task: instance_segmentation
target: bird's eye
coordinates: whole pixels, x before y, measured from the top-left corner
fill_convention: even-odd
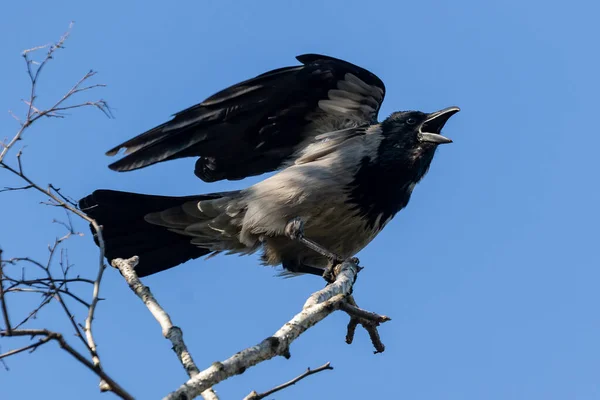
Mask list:
[[[410,125],[414,125],[416,122],[416,120],[412,118],[410,118],[406,120],[406,123]]]

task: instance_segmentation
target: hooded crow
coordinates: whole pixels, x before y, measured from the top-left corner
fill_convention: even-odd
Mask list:
[[[145,276],[173,267],[191,259],[218,254],[251,254],[260,250],[264,265],[281,265],[288,273],[308,273],[322,275],[334,258],[342,260],[353,256],[367,245],[408,202],[415,186],[425,176],[439,144],[452,143],[441,132],[448,119],[460,110],[456,106],[434,112],[404,111],[394,113],[379,124],[376,118],[385,93],[383,82],[372,73],[342,60],[320,55],[304,55],[297,58],[304,65],[278,69],[225,89],[197,105],[179,113],[172,120],[118,146],[107,153],[112,155],[125,148],[127,156],[109,166],[114,170],[127,171],[182,157],[199,156],[194,173],[205,181],[239,179],[276,170],[276,174],[243,190],[184,197],[157,196],[100,189],[79,201],[81,209],[102,226],[107,260],[139,256],[138,275]]]

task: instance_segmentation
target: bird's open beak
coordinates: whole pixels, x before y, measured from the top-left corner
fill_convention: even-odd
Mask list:
[[[426,120],[422,124],[419,131],[419,139],[423,142],[428,142],[438,144],[452,143],[452,140],[440,134],[442,129],[451,116],[460,111],[460,107],[452,106],[429,114]]]

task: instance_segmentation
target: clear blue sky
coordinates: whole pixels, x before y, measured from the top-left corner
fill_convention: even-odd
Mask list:
[[[373,71],[386,82],[387,94],[381,115],[404,109],[431,111],[454,104],[463,108],[444,130],[455,142],[439,150],[429,174],[416,189],[411,202],[360,256],[364,267],[355,290],[360,305],[394,318],[380,329],[387,350],[376,356],[363,330],[351,347],[343,343],[347,317],[337,313],[293,343],[290,360],[274,359],[216,387],[223,399],[239,399],[253,389],[261,392],[327,360],[335,367],[273,397],[279,399],[384,398],[413,399],[600,399],[600,312],[598,234],[600,191],[598,184],[599,107],[598,2],[586,1],[422,1],[236,2],[232,1],[132,2],[37,1],[4,3],[0,19],[0,110],[20,110],[28,85],[20,50],[57,39],[71,20],[77,21],[67,48],[49,65],[39,91],[41,103],[47,105],[91,67],[99,72],[98,81],[110,85],[99,94],[114,106],[114,121],[88,109],[63,120],[44,121],[26,134],[26,171],[40,183],[52,182],[77,199],[99,187],[168,195],[181,195],[241,188],[256,180],[206,185],[193,177],[193,158],[125,174],[111,172],[104,150],[168,119],[170,115],[229,85],[272,68],[294,64],[297,53],[320,52],[352,61]],[[273,270],[259,265],[257,257],[219,257],[206,261],[197,260],[145,280],[182,330],[200,368],[265,339],[298,311],[307,295],[323,286],[318,278],[279,279]],[[114,270],[108,270],[96,323],[97,342],[106,370],[138,398],[160,398],[187,379],[155,321]],[[0,369],[0,398],[108,399],[112,395],[97,393],[97,379],[53,345],[8,360],[11,372]],[[7,256],[45,257],[45,245],[62,231],[50,221],[63,216],[58,210],[38,205],[40,197],[31,193],[1,193],[0,243]],[[95,272],[97,251],[84,223],[76,222],[86,236],[70,241],[71,258],[82,275]],[[57,306],[47,309],[33,326],[66,327]],[[17,126],[7,113],[0,120],[1,137],[12,136]],[[17,183],[0,171],[0,186]],[[9,350],[14,342],[1,339],[1,350]],[[30,304],[11,304],[17,312]]]

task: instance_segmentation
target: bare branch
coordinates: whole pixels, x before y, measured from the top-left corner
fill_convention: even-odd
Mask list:
[[[62,117],[62,112],[72,109],[91,106],[100,109],[106,116],[111,117],[110,109],[105,100],[91,101],[85,101],[79,104],[69,105],[65,102],[78,93],[105,86],[101,84],[88,85],[87,81],[97,73],[90,70],[70,89],[48,109],[41,110],[36,104],[37,98],[36,91],[39,78],[46,65],[53,57],[56,51],[63,48],[72,28],[72,22],[66,33],[54,44],[37,47],[23,51],[23,55],[31,85],[29,98],[23,102],[28,106],[25,118],[21,120],[11,113],[20,123],[20,128],[7,144],[3,144],[0,153],[0,167],[14,174],[28,184],[22,188],[33,189],[51,198],[50,205],[61,207],[90,223],[95,231],[98,239],[100,249],[98,273],[93,285],[92,299],[89,304],[88,315],[85,321],[85,339],[62,297],[67,291],[62,289],[62,285],[66,285],[66,281],[54,283],[49,271],[50,260],[46,267],[31,260],[27,260],[45,270],[48,275],[49,290],[47,295],[49,299],[56,297],[68,316],[77,334],[85,344],[91,354],[94,367],[101,371],[100,360],[98,356],[92,332],[92,322],[99,298],[100,284],[105,267],[104,262],[104,244],[100,226],[78,209],[76,204],[51,185],[47,188],[43,188],[25,175],[21,160],[21,150],[16,155],[18,167],[13,167],[7,164],[5,157],[17,141],[21,140],[24,133],[33,123],[43,117]],[[36,62],[31,59],[31,53],[41,49],[49,49],[41,62]],[[41,306],[32,312],[25,322],[39,311],[49,300],[44,299]],[[112,390],[109,383],[102,381],[100,385],[102,390]],[[60,242],[75,233],[71,228],[69,234],[57,240]],[[66,276],[67,268],[62,271]]]
[[[4,289],[4,271],[3,273],[4,264],[2,259],[2,255],[3,251],[0,247],[0,301],[2,306],[2,310],[3,318],[5,324],[5,328],[8,333],[12,333],[12,327],[9,316],[8,311]]]
[[[311,375],[318,373],[325,370],[333,370],[333,367],[330,366],[330,362],[328,362],[322,366],[312,370],[309,367],[304,373],[293,379],[272,389],[260,394],[253,390],[249,395],[244,398],[244,400],[260,400],[276,392],[284,389]]]
[[[392,320],[389,317],[365,310],[362,309],[351,303],[347,301],[339,307],[340,309],[345,312],[352,316],[374,322],[378,324],[385,322]]]
[[[11,110],[8,111],[8,112],[13,118],[14,119],[21,125],[22,125],[22,122],[20,118]]]
[[[17,349],[12,350],[2,354],[0,354],[0,359],[1,359],[26,351],[30,350],[33,351],[36,349],[40,346],[52,340],[51,336],[47,336],[30,345]]]
[[[16,325],[15,324],[14,329],[18,329],[20,328],[31,319],[36,317],[38,312],[46,305],[52,300],[52,295],[49,293],[45,293],[43,299],[39,305],[38,307],[37,307],[33,310],[20,322]]]
[[[27,186],[19,187],[5,187],[2,189],[0,189],[0,194],[1,192],[14,191],[18,191],[30,189],[34,186],[28,185]]]
[[[35,47],[24,51],[22,54],[25,60],[28,74],[31,82],[31,86],[29,100],[25,102],[28,106],[25,120],[21,125],[19,130],[7,145],[5,145],[0,155],[0,162],[2,162],[6,154],[17,141],[20,140],[23,133],[38,117],[32,117],[36,111],[34,104],[36,97],[36,88],[38,79],[42,71],[49,60],[52,59],[53,53],[58,49],[62,48],[70,33],[73,23],[71,23],[66,33],[62,35],[58,42],[52,45],[47,45]],[[29,58],[29,54],[33,52],[45,48],[49,48],[45,58],[39,65],[35,72],[32,67],[33,61]]]
[[[28,280],[17,280],[6,275],[5,276],[5,280],[12,282],[17,282],[21,284],[29,286],[39,284],[44,285],[48,285],[49,278],[40,278]],[[90,279],[78,277],[76,278],[65,278],[67,279],[59,278],[53,278],[53,282],[64,283],[83,283],[92,284],[95,282]]]
[[[91,220],[91,224],[96,232],[100,249],[99,260],[99,266],[97,276],[94,282],[93,287],[92,299],[85,322],[85,328],[86,339],[92,354],[92,358],[95,365],[100,369],[100,360],[97,351],[97,347],[93,336],[92,325],[97,304],[99,303],[100,286],[104,272],[106,268],[104,261],[105,248],[102,233],[102,229],[95,220],[87,218],[86,219]],[[104,391],[112,389],[107,386],[105,381],[100,381],[100,389]]]
[[[48,280],[48,284],[52,294],[58,301],[69,320],[77,336],[90,352],[92,351],[88,343],[84,338],[82,333],[79,327],[75,321],[75,316],[70,310],[63,298],[61,294],[61,287],[57,287],[54,282],[54,279],[50,270],[50,266],[55,253],[57,249],[61,242],[65,240],[70,236],[70,231],[67,235],[62,238],[56,239],[53,245],[49,249],[50,253],[49,255],[47,264],[45,268]]]
[[[29,293],[48,294],[48,289],[24,288],[11,288],[6,290],[7,293],[13,292],[17,293],[20,292],[25,293]],[[87,308],[89,308],[90,305],[79,297],[71,292],[63,289],[60,289],[56,291],[71,298]]]
[[[22,174],[24,173],[21,159],[23,149],[20,149],[17,154],[16,156],[19,169],[19,173]]]
[[[104,113],[108,118],[112,117],[110,108],[105,100],[87,101],[75,105],[63,106],[63,103],[69,99],[75,94],[97,88],[106,86],[102,84],[95,84],[87,86],[82,85],[95,75],[95,71],[88,71],[79,81],[48,109],[42,110],[35,105],[37,98],[36,91],[39,78],[47,63],[52,59],[55,52],[59,49],[64,48],[64,43],[68,39],[73,23],[71,23],[66,33],[62,35],[58,42],[51,45],[39,46],[31,49],[25,50],[22,54],[26,63],[27,72],[31,82],[30,94],[28,99],[22,101],[28,106],[26,116],[22,122],[14,113],[10,112],[13,116],[20,124],[20,128],[10,141],[6,144],[3,144],[0,154],[0,164],[4,164],[4,159],[9,150],[20,140],[26,129],[39,119],[43,117],[53,117],[62,118],[61,111],[84,107],[93,107],[98,109]],[[30,58],[30,54],[38,50],[48,48],[46,56],[40,63],[36,63]],[[33,68],[32,65],[37,65],[37,68]]]
[[[349,295],[347,298],[345,303],[339,308],[349,314],[351,318],[347,328],[346,343],[352,344],[354,337],[356,327],[360,324],[367,332],[375,349],[375,354],[383,352],[385,347],[380,338],[377,327],[380,323],[386,322],[392,320],[389,317],[364,310],[358,307],[353,296]]]
[[[39,262],[35,260],[28,257],[15,257],[8,260],[5,260],[5,263],[10,264],[15,264],[18,262],[27,262],[32,264],[42,269],[43,270],[45,270],[45,266]]]
[[[273,335],[254,346],[243,350],[223,362],[217,362],[189,380],[177,390],[166,396],[166,400],[192,399],[208,388],[232,376],[241,374],[248,368],[279,355],[290,358],[289,348],[290,344],[308,329],[338,309],[351,290],[358,271],[357,264],[347,261],[336,267],[338,271],[336,279],[332,284],[313,294],[306,302],[302,311],[296,315]]]
[[[147,286],[143,285],[134,269],[140,260],[135,256],[127,260],[121,259],[115,259],[111,261],[112,266],[119,270],[131,289],[144,303],[148,309],[160,325],[162,329],[163,336],[172,342],[173,349],[182,365],[191,379],[200,372],[191,356],[183,339],[183,335],[181,329],[173,324],[168,314],[160,305]],[[206,400],[213,399],[218,399],[214,391],[210,387],[203,390],[202,395]]]
[[[38,336],[42,336],[48,341],[53,340],[58,342],[61,348],[68,352],[71,355],[78,361],[100,377],[104,381],[110,385],[112,391],[123,399],[130,400],[135,399],[128,393],[100,368],[99,368],[87,359],[67,343],[63,336],[59,333],[43,329],[23,329],[21,330],[13,330],[9,335],[7,331],[0,331],[0,337],[9,336],[29,336],[33,337]],[[18,349],[17,353],[25,350],[22,349]],[[9,352],[4,354],[2,358],[7,356]],[[44,344],[38,342],[37,346]]]
[[[356,263],[349,261],[335,266],[335,274],[336,278],[335,281],[325,287],[325,288],[314,293],[307,299],[302,309],[306,309],[330,299],[335,296],[341,294],[345,295],[350,294],[360,267]]]
[[[78,209],[70,205],[49,189],[45,189],[37,184],[26,175],[18,171],[4,162],[5,161],[0,161],[0,166],[19,177],[30,185],[32,186],[32,188],[48,196],[55,202],[57,206],[62,207],[81,218],[91,224],[96,231],[100,238],[101,234],[99,232],[100,228],[96,221],[89,217]],[[103,253],[103,248],[101,248],[101,249]]]
[[[96,84],[84,87],[80,86],[85,82],[97,74],[97,72],[90,70],[60,99],[51,107],[47,110],[43,111],[37,113],[36,119],[43,116],[56,117],[60,117],[57,112],[81,107],[92,106],[101,110],[107,117],[111,118],[112,116],[109,107],[105,100],[94,101],[90,101],[70,106],[61,106],[64,102],[74,95],[81,92],[107,86],[103,84]]]
[[[92,298],[85,323],[85,341],[78,326],[56,287],[52,288],[65,312],[66,312],[77,334],[91,353],[94,365],[101,369],[100,360],[97,353],[96,346],[92,331],[92,321],[99,298],[100,283],[105,269],[104,258],[104,243],[100,226],[93,220],[79,210],[62,199],[62,195],[55,194],[50,188],[46,190],[35,183],[21,171],[20,172],[0,161],[0,165],[21,178],[31,185],[32,188],[50,197],[59,206],[64,208],[70,212],[79,216],[90,223],[97,233],[100,251],[99,258],[99,269],[97,277],[94,283]],[[28,258],[22,258],[20,260],[29,262],[43,269],[49,274],[49,266],[55,250],[51,248],[50,258],[46,266]],[[20,326],[38,313],[40,309],[52,299],[50,298],[43,301],[38,308],[31,313],[19,326]],[[100,385],[101,390],[105,391],[112,390],[105,382],[101,382]],[[56,245],[69,237],[71,233],[69,232],[66,236],[57,240]],[[52,282],[53,277],[48,275],[49,281]]]
[[[75,201],[71,198],[62,194],[61,189],[56,187],[52,184],[49,184],[49,189],[51,189],[63,200],[74,207],[77,207],[77,202]],[[70,219],[70,214],[67,213],[68,218]]]
[[[369,335],[371,341],[375,348],[374,354],[382,353],[386,349],[380,338],[379,333],[377,329],[377,325],[371,322],[366,322],[368,323],[361,322],[361,325],[365,328]]]

